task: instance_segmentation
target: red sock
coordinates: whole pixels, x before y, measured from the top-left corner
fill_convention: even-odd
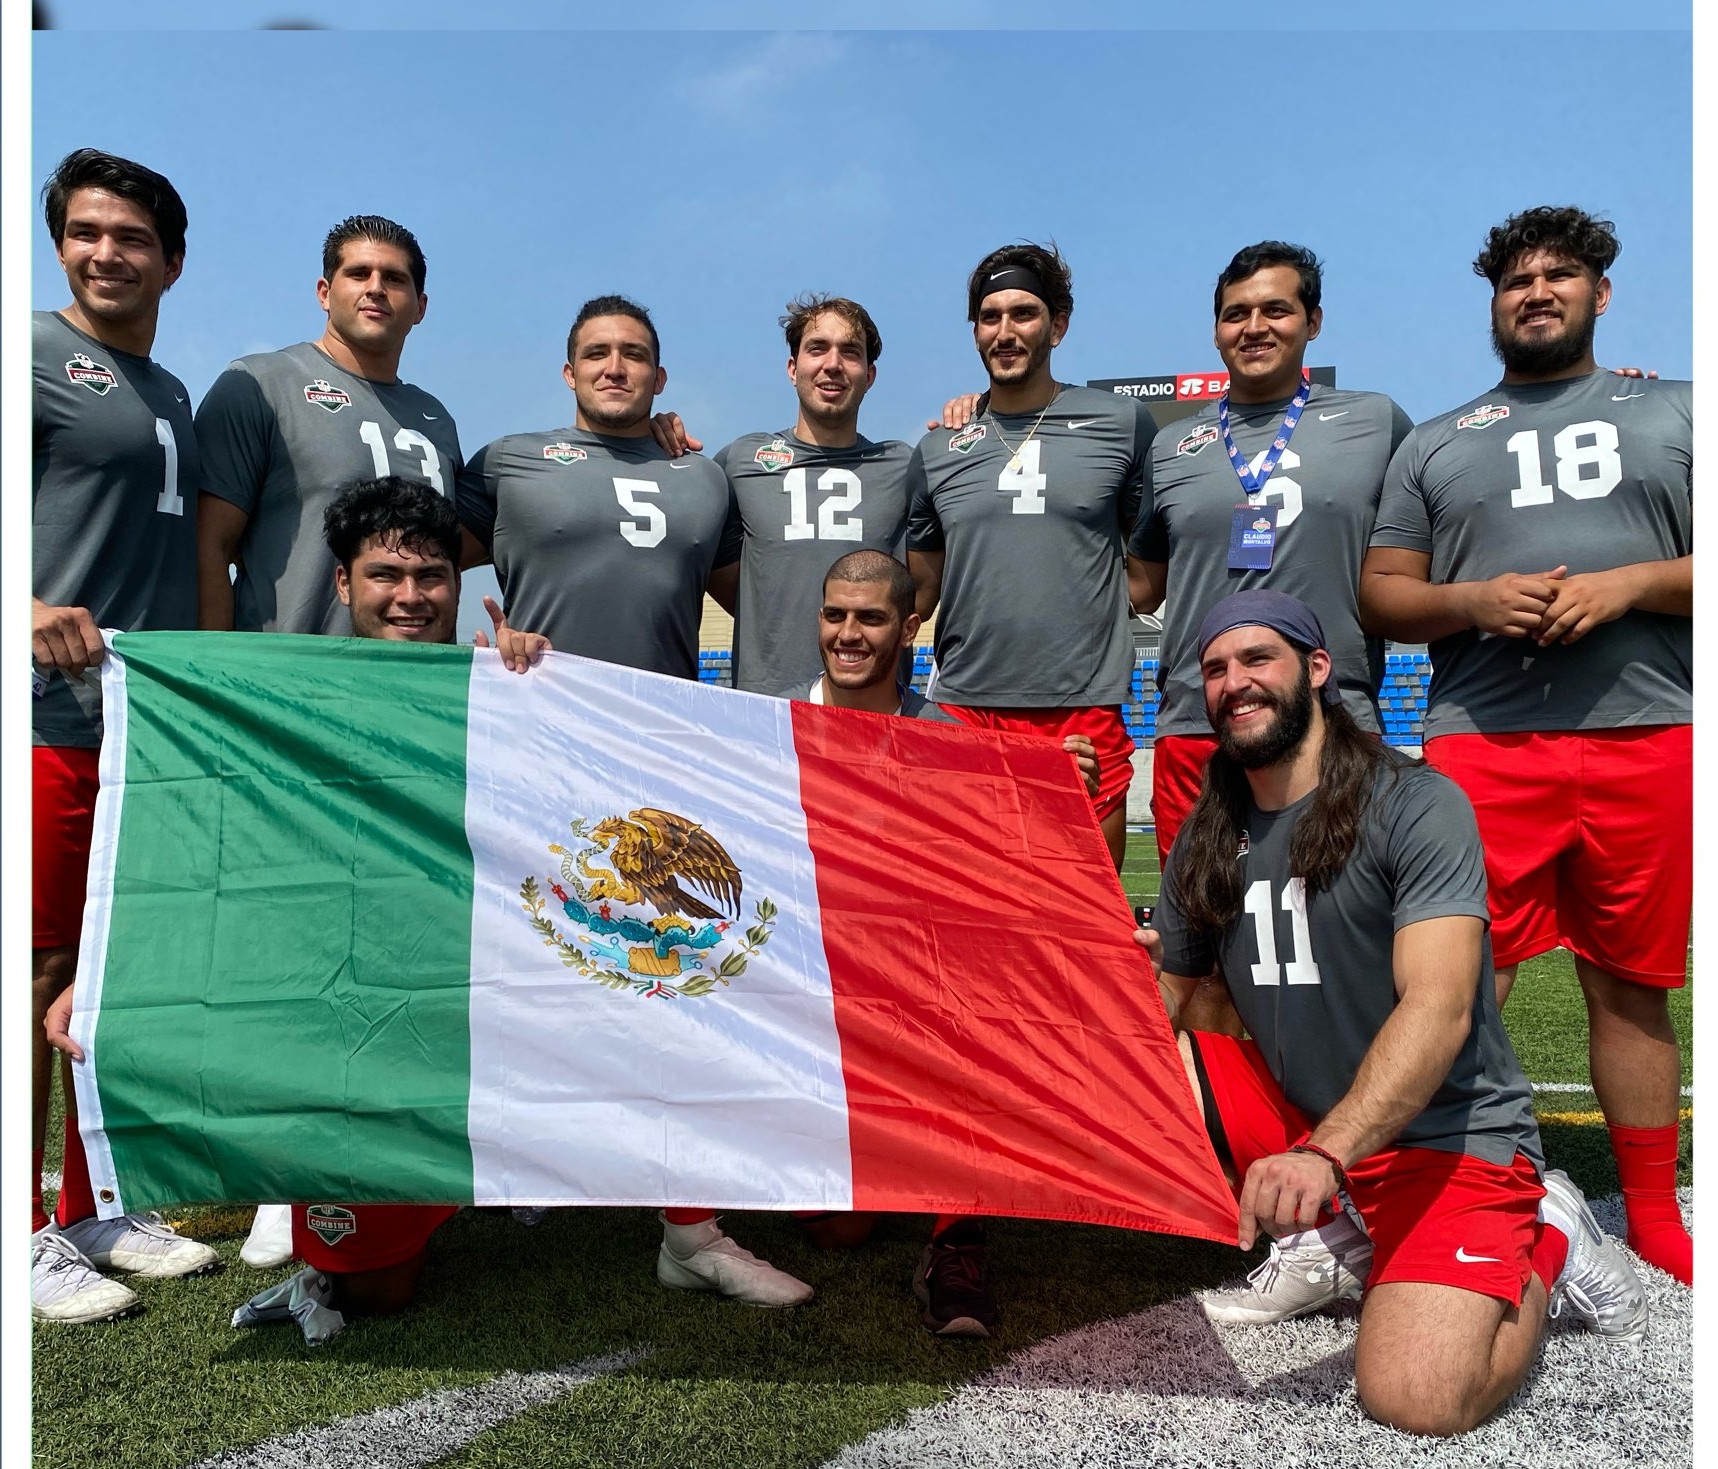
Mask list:
[[[662,1212],[666,1222],[675,1225],[692,1225],[714,1218],[714,1211],[706,1208],[665,1208]]]
[[[1541,1221],[1531,1255],[1530,1266],[1533,1274],[1539,1278],[1549,1293],[1565,1264],[1569,1246],[1568,1238],[1555,1226]]]
[[[46,1226],[48,1219],[44,1209],[43,1196],[42,1175],[44,1164],[44,1151],[36,1148],[33,1152],[33,1198],[32,1233],[36,1232]]]
[[[1685,1284],[1692,1285],[1692,1240],[1683,1222],[1675,1191],[1679,1125],[1672,1123],[1660,1127],[1644,1128],[1609,1125],[1609,1130],[1627,1215],[1627,1243],[1640,1257]]]
[[[61,1228],[96,1215],[96,1206],[89,1177],[86,1153],[77,1129],[76,1117],[67,1115],[62,1167],[62,1181],[55,1216]]]

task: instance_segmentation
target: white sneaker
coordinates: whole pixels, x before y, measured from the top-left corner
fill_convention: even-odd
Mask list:
[[[102,1276],[52,1222],[32,1236],[32,1316],[36,1319],[78,1324],[102,1321],[126,1314],[140,1307],[139,1297],[124,1285]]]
[[[255,1269],[271,1269],[284,1264],[293,1258],[291,1219],[291,1204],[262,1204],[257,1206],[249,1234],[240,1252],[241,1261]]]
[[[1201,1292],[1197,1295],[1208,1319],[1225,1324],[1265,1324],[1295,1317],[1362,1295],[1374,1254],[1370,1239],[1343,1214],[1322,1227],[1273,1240],[1268,1258],[1250,1273],[1245,1286],[1229,1290]]]
[[[771,1307],[787,1307],[804,1303],[815,1293],[809,1285],[757,1258],[724,1234],[713,1218],[693,1225],[671,1225],[664,1219],[664,1239],[658,1254],[657,1277],[661,1284],[677,1289],[712,1290],[749,1304]]]
[[[143,1215],[129,1214],[110,1220],[91,1218],[79,1221],[63,1229],[64,1236],[98,1269],[114,1269],[149,1277],[175,1277],[206,1272],[218,1265],[218,1254],[209,1246],[176,1234],[157,1212]]]
[[[1601,1335],[1638,1344],[1645,1339],[1649,1312],[1649,1303],[1640,1279],[1614,1242],[1601,1231],[1580,1190],[1562,1170],[1547,1170],[1544,1181],[1547,1193],[1541,1204],[1540,1218],[1563,1233],[1570,1243],[1564,1268],[1551,1289],[1548,1316],[1559,1317],[1568,1306],[1577,1318]]]

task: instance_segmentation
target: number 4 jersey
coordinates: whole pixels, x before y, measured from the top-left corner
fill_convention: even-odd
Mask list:
[[[786,432],[745,434],[717,453],[714,462],[725,470],[744,531],[734,637],[733,686],[762,694],[805,685],[822,673],[818,633],[824,575],[837,558],[864,548],[902,558],[908,508],[907,469],[912,450],[902,442],[859,439],[853,445],[835,448],[811,445]]]
[[[731,516],[727,479],[711,460],[691,453],[671,460],[650,437],[618,437],[565,428],[503,437],[478,452],[458,483],[457,507],[462,524],[490,548],[511,625],[548,636],[554,649],[679,678],[696,678],[701,601],[713,566],[729,564],[739,556],[739,525]]]
[[[33,409],[32,594],[51,606],[85,606],[98,626],[130,631],[192,628],[196,622],[195,503],[200,468],[186,389],[178,379],[147,357],[115,351],[50,311],[33,314]],[[56,672],[49,676],[32,705],[33,744],[93,749],[101,743],[100,691],[93,679],[73,684]]]
[[[1580,378],[1540,384],[1500,385],[1463,407],[1417,426],[1400,447],[1389,468],[1371,544],[1429,553],[1434,584],[1484,580],[1508,573],[1542,573],[1566,564],[1570,576],[1692,553],[1692,384],[1681,381],[1633,380],[1598,371]],[[1532,640],[1488,635],[1471,628],[1432,644],[1433,675],[1426,724],[1427,739],[1444,734],[1588,730],[1691,722],[1691,619],[1633,610],[1595,628],[1574,644],[1539,648]]]
[[[323,512],[353,482],[394,474],[451,496],[462,461],[454,421],[439,400],[408,382],[377,383],[344,371],[312,343],[303,343],[283,350],[239,359],[217,378],[198,407],[196,425],[205,470],[204,490],[242,509],[250,517],[238,546],[239,568],[234,586],[235,625],[238,630],[350,635],[350,616],[333,591],[333,559],[323,538]]]

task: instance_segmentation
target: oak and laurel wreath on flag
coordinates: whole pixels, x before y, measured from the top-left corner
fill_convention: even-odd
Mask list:
[[[751,959],[756,957],[771,939],[779,909],[767,896],[754,904],[754,921],[736,942],[736,951],[723,955],[713,972],[698,972],[677,983],[661,972],[640,976],[622,968],[607,966],[580,948],[557,928],[535,875],[527,875],[519,890],[522,908],[545,946],[555,949],[562,965],[616,992],[631,989],[636,996],[702,998],[744,974]],[[569,822],[570,835],[584,846],[575,851],[555,842],[547,850],[560,857],[560,883],[551,883],[556,895],[565,903],[570,893],[583,905],[591,896],[577,864],[579,856],[602,849],[582,816]],[[729,925],[724,921],[715,927],[724,933]],[[702,969],[702,961],[694,958],[693,968]],[[684,925],[687,920],[673,919],[665,922]],[[602,905],[603,917],[608,917],[607,904]]]

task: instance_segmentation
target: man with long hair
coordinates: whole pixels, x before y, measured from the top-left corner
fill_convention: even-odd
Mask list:
[[[1648,1308],[1639,1280],[1565,1174],[1545,1171],[1529,1088],[1500,1021],[1492,978],[1483,859],[1471,808],[1455,783],[1364,734],[1344,706],[1322,628],[1304,602],[1257,588],[1229,596],[1209,611],[1197,635],[1206,712],[1218,739],[1201,794],[1172,851],[1152,932],[1139,936],[1154,953],[1172,1019],[1203,976],[1220,972],[1252,1039],[1182,1030],[1182,1053],[1217,1149],[1239,1183],[1241,1247],[1265,1232],[1284,1237],[1257,1275],[1274,1275],[1340,1194],[1364,1223],[1373,1251],[1355,1355],[1356,1392],[1369,1415],[1406,1431],[1443,1436],[1473,1429],[1520,1387],[1536,1357],[1546,1317],[1568,1310],[1604,1336],[1640,1340]],[[1307,1309],[1337,1295],[1350,1268],[1337,1256],[1319,1278],[1307,1273]]]
[[[1681,1065],[1667,994],[1685,983],[1692,898],[1692,383],[1607,374],[1594,361],[1595,322],[1612,301],[1608,271],[1620,249],[1611,224],[1570,206],[1527,209],[1492,229],[1473,269],[1491,283],[1491,334],[1504,374],[1482,397],[1417,427],[1391,462],[1362,575],[1361,610],[1374,633],[1430,643],[1434,673],[1426,718],[1426,760],[1458,782],[1473,803],[1485,845],[1501,1005],[1522,961],[1561,946],[1571,951],[1588,1012],[1590,1080],[1607,1122],[1627,1213],[1629,1245],[1650,1263],[1692,1284],[1692,1243],[1676,1198]]]

